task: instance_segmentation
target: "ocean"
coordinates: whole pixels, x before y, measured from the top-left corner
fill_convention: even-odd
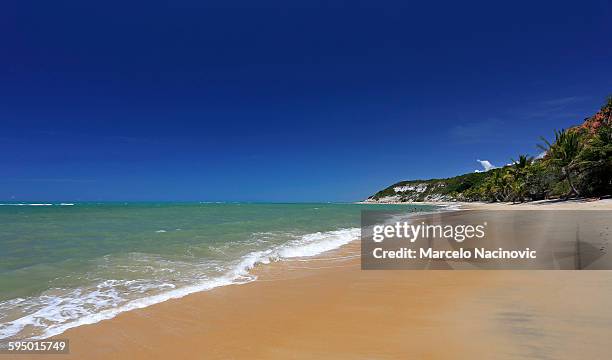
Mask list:
[[[433,211],[436,207],[423,205],[308,204],[202,203],[29,203],[0,205],[0,339],[26,339],[43,338],[59,334],[69,328],[111,318],[119,313],[221,286],[257,280],[249,271],[255,265],[299,257],[315,256],[358,239],[359,235],[360,211],[366,209],[402,209],[416,212]]]

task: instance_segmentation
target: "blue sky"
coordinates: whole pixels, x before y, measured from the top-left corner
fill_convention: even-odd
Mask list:
[[[153,1],[127,4],[123,2],[9,1],[0,5],[0,199],[19,200],[353,201],[361,199],[398,180],[452,176],[480,169],[477,158],[500,166],[521,153],[537,154],[538,137],[577,123],[596,111],[612,91],[612,8],[608,1],[572,2],[557,1],[529,2],[348,2],[250,1]]]

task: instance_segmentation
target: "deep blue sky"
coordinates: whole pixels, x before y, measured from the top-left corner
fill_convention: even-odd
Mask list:
[[[198,200],[223,201],[349,201],[361,199],[398,180],[451,176],[480,169],[477,159],[486,159],[499,166],[521,153],[537,154],[538,137],[577,123],[597,110],[612,90],[612,7],[608,1],[448,2],[394,2],[200,1],[149,1],[129,4],[125,2],[5,1],[0,6],[0,200]]]

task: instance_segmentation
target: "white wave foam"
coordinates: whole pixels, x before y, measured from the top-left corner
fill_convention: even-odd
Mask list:
[[[72,203],[61,203],[57,204],[49,203],[0,203],[0,206],[55,206],[53,205],[62,206],[73,206],[76,204]]]
[[[32,339],[43,339],[58,335],[71,328],[110,319],[123,312],[142,308],[172,299],[180,298],[192,293],[204,291],[226,285],[247,283],[257,279],[249,272],[254,266],[284,259],[300,257],[311,257],[340,247],[358,238],[360,234],[360,228],[350,228],[307,234],[283,244],[264,250],[251,252],[238,259],[224,275],[179,288],[169,283],[145,283],[134,280],[104,280],[92,290],[76,289],[62,295],[44,295],[28,300],[31,308],[37,309],[32,313],[11,321],[0,324],[0,340],[18,335],[27,326],[34,326],[44,329],[40,335],[31,336]],[[147,290],[156,289],[166,290],[160,293],[129,301],[122,296],[117,288],[126,288],[130,291],[144,294]],[[24,299],[18,299],[19,306],[24,307]],[[0,302],[0,309],[9,304],[8,302]]]
[[[449,204],[442,206],[441,210],[444,211],[450,211],[463,210],[463,206],[460,204]]]
[[[44,203],[2,203],[0,206],[51,206],[54,204]]]
[[[301,239],[291,242],[279,250],[279,256],[282,258],[307,257],[314,256],[343,246],[356,239],[360,236],[360,228],[349,228],[326,232],[320,232],[304,235]]]

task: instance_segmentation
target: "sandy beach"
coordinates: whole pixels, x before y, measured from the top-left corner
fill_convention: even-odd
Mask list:
[[[254,270],[259,278],[255,282],[218,288],[121,314],[112,319],[72,329],[57,337],[70,339],[70,355],[53,355],[54,359],[389,359],[405,358],[426,359],[526,359],[544,359],[607,358],[612,327],[612,271],[364,271],[360,269],[358,241],[315,258],[305,258],[259,266]],[[511,205],[461,204],[466,209],[535,209],[612,210],[612,200]],[[40,358],[35,355],[21,355],[17,358]]]
[[[0,143],[0,360],[263,360],[612,359],[612,54],[610,50],[612,1],[497,2],[418,1],[127,1],[115,2],[7,1],[2,8]]]

